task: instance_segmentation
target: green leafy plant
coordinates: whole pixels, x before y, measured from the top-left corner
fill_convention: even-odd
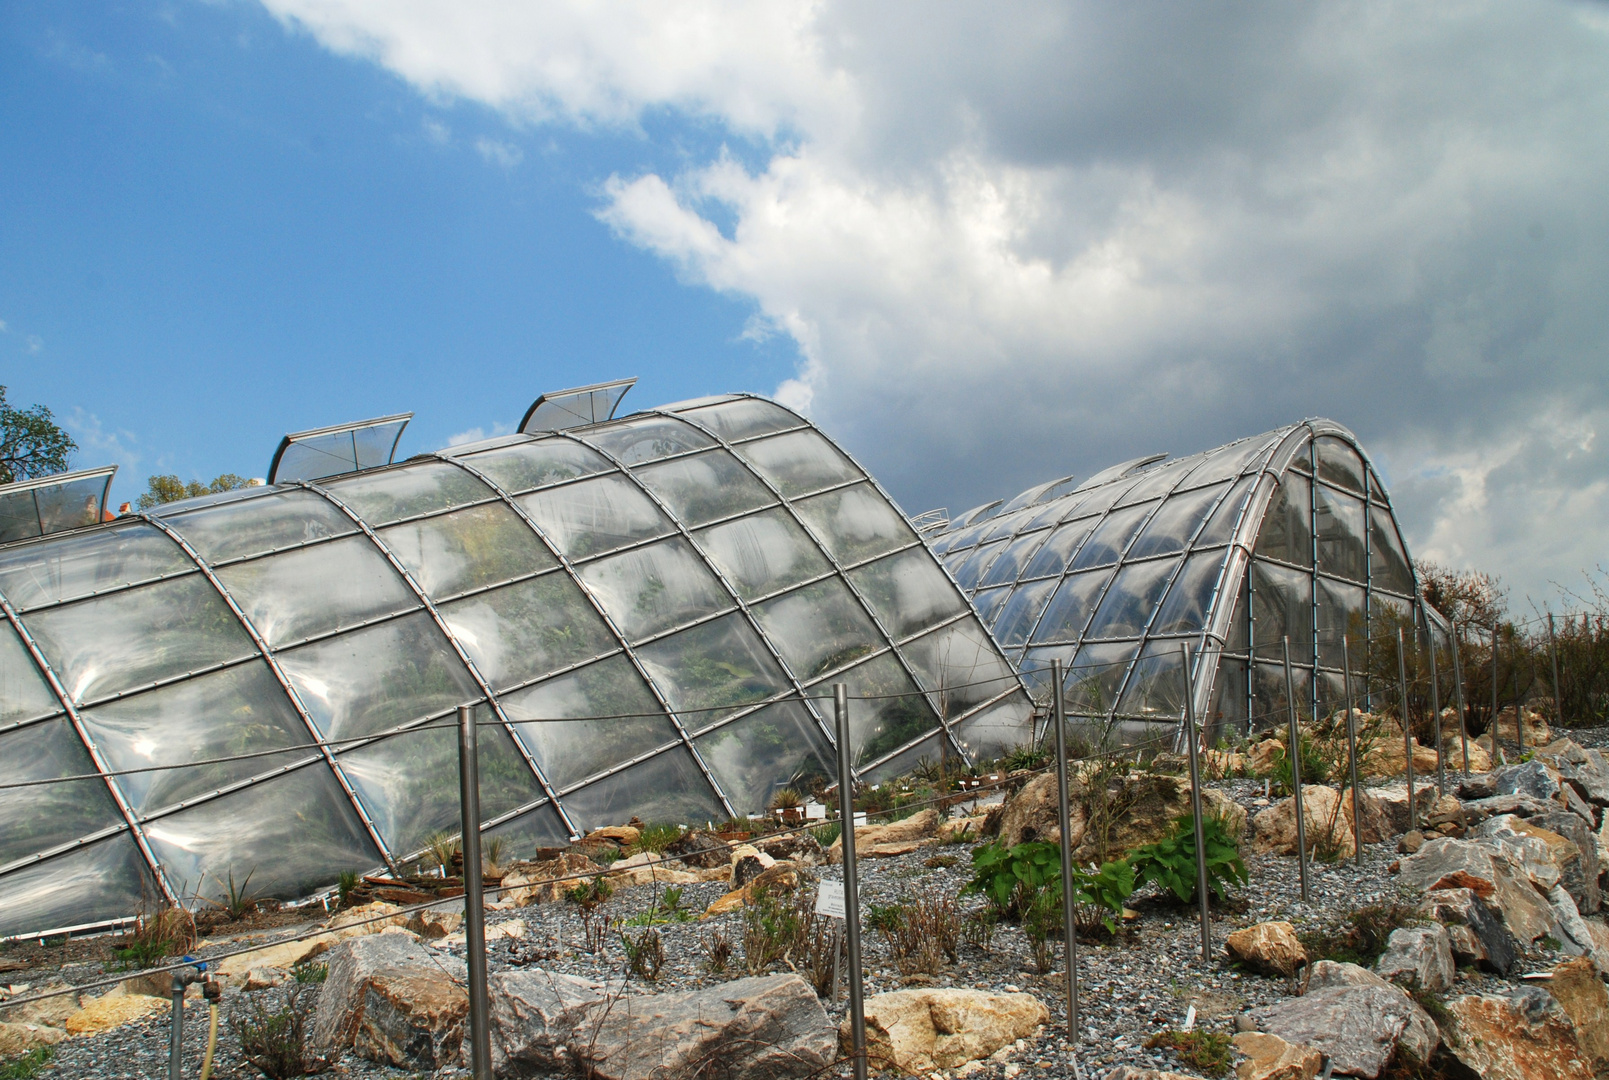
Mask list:
[[[962,894],[975,893],[983,895],[1001,914],[1009,916],[1020,915],[1015,902],[1019,885],[1025,885],[1029,898],[1054,881],[1058,890],[1061,859],[1058,845],[1043,841],[1031,841],[1008,847],[998,842],[978,846],[972,853],[974,877],[962,888]]]
[[[635,937],[624,933],[620,935],[623,947],[627,957],[628,967],[631,973],[646,982],[655,982],[660,974],[665,958],[662,938],[658,931],[650,927]]]
[[[1102,926],[1109,933],[1116,933],[1117,921],[1122,916],[1125,903],[1136,887],[1136,874],[1132,866],[1125,860],[1106,861],[1098,870],[1085,871],[1075,867],[1072,872],[1075,905],[1074,910],[1076,928],[1090,934]],[[1060,888],[1058,883],[1055,891],[1059,900]]]
[[[768,808],[772,810],[787,809],[793,809],[802,806],[804,801],[803,797],[798,790],[792,787],[783,787],[776,790],[771,797]]]
[[[833,821],[810,829],[809,833],[824,849],[829,847],[838,840],[842,832],[841,822]]]
[[[867,903],[863,917],[864,925],[869,929],[886,935],[896,929],[905,914],[905,904],[896,902],[891,904]]]
[[[583,913],[590,913],[610,898],[614,889],[602,875],[589,880],[580,883],[565,891],[565,898],[582,909]]]
[[[8,1060],[0,1061],[0,1080],[33,1080],[54,1057],[54,1048],[48,1045],[35,1047],[20,1056]]]
[[[1223,1076],[1229,1071],[1231,1039],[1229,1035],[1197,1029],[1187,1031],[1169,1030],[1160,1032],[1150,1038],[1144,1045],[1149,1049],[1164,1048],[1173,1050],[1185,1064],[1212,1077]]]
[[[633,853],[648,852],[659,854],[682,836],[682,828],[675,824],[657,823],[643,826],[639,832],[639,838],[632,846]]]
[[[759,974],[786,957],[800,944],[814,917],[813,906],[802,892],[790,900],[774,896],[760,889],[743,910],[743,945],[745,966],[749,974]]]
[[[248,872],[245,879],[238,887],[234,881],[232,869],[228,872],[227,881],[214,878],[225,889],[224,898],[220,901],[210,901],[219,908],[233,921],[237,921],[257,909],[257,901],[249,892],[249,883],[255,872],[255,868]]]
[[[933,855],[923,862],[925,868],[932,869],[951,868],[959,864],[959,857],[952,855]]]
[[[1059,883],[1055,890],[1046,888],[1030,895],[1024,895],[1018,904],[1021,911],[1021,924],[1034,958],[1036,969],[1039,974],[1046,974],[1052,969],[1053,952],[1049,942],[1061,932],[1062,909]],[[1018,886],[1020,892],[1026,893],[1026,883]]]
[[[1126,861],[1134,868],[1136,889],[1151,881],[1169,891],[1183,904],[1194,900],[1197,880],[1194,815],[1186,815],[1177,819],[1172,836],[1131,852]],[[1229,885],[1246,885],[1250,878],[1240,854],[1238,840],[1230,834],[1221,819],[1208,814],[1203,823],[1208,888],[1220,902],[1227,899]]]
[[[357,888],[360,878],[356,871],[348,869],[340,872],[337,885],[337,899],[339,904],[344,906],[352,892]]]
[[[152,966],[168,955],[180,955],[190,950],[198,937],[194,917],[182,907],[168,906],[145,912],[137,916],[134,926],[112,951],[117,967],[125,971]],[[66,943],[64,936],[59,943]]]

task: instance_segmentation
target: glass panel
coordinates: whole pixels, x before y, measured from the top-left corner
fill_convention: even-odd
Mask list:
[[[1023,527],[1025,531],[1059,522],[1069,511],[1075,510],[1081,501],[1078,497],[1066,496],[1035,508],[1032,515]]]
[[[1002,540],[976,547],[969,556],[957,566],[954,575],[957,583],[963,590],[970,591],[976,588],[984,571],[1005,548],[1009,541]]]
[[[1322,436],[1314,440],[1317,456],[1317,474],[1320,479],[1329,481],[1360,493],[1365,490],[1363,464],[1357,452],[1344,441],[1333,436]]]
[[[466,456],[465,463],[484,474],[506,492],[520,492],[574,478],[611,471],[614,467],[608,459],[589,447],[567,438],[547,438]]]
[[[1320,570],[1361,582],[1367,581],[1368,559],[1365,532],[1364,502],[1319,486],[1315,488],[1316,510],[1316,525]]]
[[[611,417],[623,397],[635,382],[635,378],[591,387],[584,387],[542,395],[532,407],[522,425],[522,430],[527,432],[562,430],[604,422]]]
[[[1113,575],[1113,570],[1100,570],[1095,572],[1071,575],[1062,581],[1032,637],[1035,643],[1078,640],[1093,611],[1102,590]]]
[[[1269,436],[1259,436],[1231,444],[1208,453],[1203,462],[1187,477],[1186,484],[1192,487],[1213,483],[1238,476],[1247,469],[1260,462],[1262,454],[1269,446]]]
[[[787,786],[803,793],[836,781],[837,769],[834,750],[805,706],[799,702],[782,702],[697,739],[696,747],[738,813],[743,814],[765,811],[775,790]]]
[[[1002,701],[963,721],[957,727],[956,734],[962,746],[974,761],[990,760],[1004,757],[1016,748],[1031,744],[1034,736],[1031,704],[1019,695]]]
[[[1276,490],[1265,515],[1255,547],[1255,553],[1300,566],[1312,566],[1311,505],[1311,482],[1301,475],[1285,474]]]
[[[1129,542],[1155,507],[1156,503],[1148,503],[1113,512],[1104,519],[1079,552],[1073,564],[1073,569],[1083,569],[1118,561]]]
[[[826,573],[831,567],[815,544],[783,509],[779,508],[714,527],[698,534],[697,539],[715,566],[747,601]]]
[[[1119,501],[1117,505],[1128,506],[1160,497],[1165,495],[1172,489],[1183,474],[1180,469],[1180,463],[1172,462],[1152,468],[1141,474],[1138,479]]]
[[[328,740],[370,735],[480,697],[480,690],[429,616],[420,613],[280,654],[278,659],[313,718]]]
[[[0,553],[0,591],[19,611],[194,568],[194,564],[175,543],[152,526],[143,525],[117,528],[30,545]]]
[[[1306,573],[1253,560],[1251,578],[1254,651],[1259,658],[1282,659],[1282,638],[1289,636],[1292,663],[1312,663],[1313,628],[1312,605],[1312,580]]]
[[[1165,502],[1147,524],[1143,532],[1128,551],[1127,558],[1134,559],[1183,551],[1192,536],[1202,524],[1227,485],[1219,485],[1176,496]]]
[[[587,441],[629,465],[716,445],[714,440],[690,425],[670,417],[646,415],[637,417],[620,424],[587,432],[584,437]]]
[[[227,896],[227,882],[232,878],[238,887],[250,876],[249,892],[260,897],[295,899],[334,885],[342,870],[367,872],[381,862],[350,804],[326,766],[318,763],[146,824],[144,831],[170,879],[183,885],[185,894],[217,901]]]
[[[751,437],[800,426],[804,421],[786,410],[768,401],[752,398],[741,398],[720,404],[691,410],[683,413],[691,420],[710,428],[729,441]]]
[[[519,503],[553,543],[571,559],[578,559],[609,551],[628,544],[672,533],[676,529],[658,507],[633,481],[617,473],[595,479],[536,492],[519,498]]]
[[[1003,586],[978,592],[972,601],[981,621],[987,626],[992,626],[998,611],[1010,596],[1013,590],[1011,586]]]
[[[897,639],[917,632],[965,609],[965,601],[926,550],[911,549],[850,572],[851,581],[872,606],[883,626]]]
[[[795,503],[796,510],[833,556],[842,564],[851,564],[883,554],[909,543],[916,537],[909,525],[870,484],[850,487]]]
[[[358,467],[352,432],[348,430],[309,437],[291,442],[280,455],[272,477],[276,483],[299,480],[314,480],[356,471]],[[383,461],[376,464],[387,464]]]
[[[564,806],[579,830],[583,831],[621,823],[635,816],[646,823],[709,824],[725,820],[730,814],[722,807],[687,749],[673,749],[620,773],[600,780],[563,797]]]
[[[1206,738],[1210,746],[1222,740],[1228,741],[1245,734],[1247,725],[1247,666],[1244,660],[1224,658],[1218,661],[1212,710],[1206,722]]]
[[[339,762],[368,809],[378,832],[398,856],[422,849],[436,832],[461,835],[461,813],[458,774],[458,736],[456,724],[431,725],[341,754]],[[488,707],[475,708],[482,822],[543,797],[541,788],[504,729],[488,724],[496,718]]]
[[[1137,483],[1133,478],[1126,478],[1081,492],[1077,506],[1070,512],[1070,516],[1083,517],[1106,512]]]
[[[1059,575],[1065,571],[1075,552],[1099,522],[1098,518],[1086,518],[1064,524],[1053,531],[1023,572],[1023,578],[1035,578],[1050,575]]]
[[[792,498],[861,477],[862,473],[820,434],[811,429],[740,445],[737,452],[786,497]]]
[[[1051,660],[1058,659],[1062,660],[1064,674],[1070,667],[1077,647],[1072,645],[1061,645],[1027,649],[1019,666],[1019,670],[1034,702],[1048,705],[1052,688],[1050,670]]]
[[[636,478],[659,497],[682,522],[692,527],[775,503],[776,499],[734,456],[725,451],[717,451],[635,470]]]
[[[333,481],[327,485],[328,489],[372,527],[402,518],[445,509],[490,498],[492,491],[466,471],[448,463],[427,461],[409,465],[393,470]]]
[[[695,733],[743,706],[787,690],[789,683],[767,652],[762,642],[741,616],[734,614],[686,631],[638,650],[641,663],[688,730]]]
[[[99,778],[0,791],[0,866],[70,841],[122,820],[103,780]],[[33,725],[0,736],[0,759],[6,762],[5,780],[12,782],[41,780],[96,773],[96,769],[80,738],[64,718]]]
[[[1118,705],[1118,713],[1123,716],[1151,720],[1181,720],[1184,713],[1185,680],[1180,641],[1149,641],[1144,647]]]
[[[861,782],[878,784],[908,776],[926,763],[930,765],[939,760],[943,743],[936,732],[912,744],[873,767],[863,764],[857,766]],[[951,749],[950,760],[959,764],[957,754]]]
[[[1031,559],[1050,534],[1050,530],[1043,530],[1013,539],[1007,548],[990,566],[988,570],[980,579],[980,586],[1008,584],[1016,580],[1023,565]]]
[[[112,770],[117,771],[157,765],[167,766],[281,748],[306,747],[311,737],[279,684],[262,661],[257,661],[119,700],[84,712],[83,721]],[[117,779],[129,802],[143,814],[308,757],[309,750],[287,750],[286,754],[156,772],[132,773]]]
[[[8,622],[0,621],[0,725],[41,716],[59,710],[60,704],[20,638]]]
[[[592,562],[579,571],[606,611],[629,639],[634,641],[732,606],[733,600],[685,540],[678,538]]]
[[[923,689],[928,691],[934,706],[941,716],[954,719],[980,703],[1000,695],[1017,684],[1015,672],[999,654],[991,638],[974,620],[967,619],[939,629],[901,648]]]
[[[986,541],[1010,537],[1019,531],[1031,518],[1033,514],[1019,511],[999,516],[987,523],[987,528],[983,538]]]
[[[439,598],[559,565],[532,530],[507,506],[495,503],[388,528],[379,535],[428,596]]]
[[[1313,472],[1311,462],[1311,441],[1308,441],[1297,450],[1290,463],[1290,468],[1309,475]]]
[[[1234,584],[1235,593],[1234,610],[1229,622],[1226,638],[1225,651],[1246,656],[1250,652],[1249,597],[1249,574],[1243,573],[1238,583]],[[1231,586],[1225,584],[1226,593]]]
[[[989,527],[988,522],[980,525],[963,528],[953,533],[953,540],[948,551],[954,555],[961,555],[968,549],[975,547]],[[826,498],[831,496],[822,496]]]
[[[1374,587],[1408,595],[1414,595],[1413,576],[1396,527],[1388,511],[1371,506],[1369,511],[1370,527],[1370,557],[1371,583]]]
[[[1196,546],[1205,546],[1230,542],[1235,528],[1239,522],[1242,510],[1256,483],[1256,477],[1246,477],[1237,483],[1219,505],[1211,519],[1194,541]]]
[[[233,614],[207,580],[195,575],[25,616],[23,621],[76,704],[253,653],[253,645]]]
[[[246,501],[230,503],[173,516],[166,521],[209,562],[214,563],[238,557],[295,545],[308,541],[353,533],[358,529],[348,518],[321,496],[308,491],[290,490]]]
[[[550,803],[483,832],[483,851],[485,840],[495,838],[502,844],[503,852],[501,857],[505,865],[517,860],[536,860],[539,848],[564,847],[570,843],[569,833],[554,807]]]
[[[1155,634],[1172,634],[1186,632],[1198,632],[1206,628],[1213,589],[1217,583],[1226,553],[1224,548],[1191,555],[1170,590],[1151,632]]]
[[[798,679],[808,680],[852,662],[881,647],[884,640],[859,603],[839,578],[829,578],[757,606],[755,613],[762,629]]]
[[[112,477],[103,474],[35,488],[33,492],[36,502],[39,523],[42,533],[47,534],[92,525],[101,522],[106,492]]]
[[[1278,726],[1282,729],[1289,723],[1285,672],[1282,664],[1258,663],[1252,667],[1252,711],[1249,724],[1254,732]],[[1293,666],[1291,672],[1291,684],[1294,691],[1294,703],[1299,723],[1311,717],[1310,699],[1312,670]]]
[[[1142,634],[1173,571],[1180,563],[1175,558],[1126,565],[1119,572],[1085,634],[1088,638],[1104,638],[1134,636]]]
[[[41,535],[38,510],[32,488],[0,493],[0,544]]]
[[[514,723],[515,733],[543,768],[551,783],[561,789],[678,737],[673,726],[629,660],[622,656],[608,659],[501,698],[504,710]]]
[[[378,615],[419,606],[419,600],[366,536],[357,536],[219,569],[216,575],[263,638],[273,647],[362,622]]]
[[[1129,665],[1140,647],[1137,642],[1087,644],[1082,647],[1066,679],[1066,708],[1069,713],[1088,716],[1102,716],[1111,712]]]
[[[1003,608],[997,621],[993,624],[996,638],[1005,648],[1025,644],[1058,583],[1057,579],[1052,578],[1025,584],[1016,588]]]
[[[582,592],[565,574],[549,575],[443,605],[439,610],[443,620],[474,662],[481,675],[494,689],[516,684],[617,648],[617,641]]]
[[[104,840],[86,848],[19,870],[0,879],[0,937],[107,921],[138,914],[144,899],[151,895],[142,857],[132,839],[125,835]]]
[[[925,732],[933,730],[939,725],[926,699],[893,655],[882,655],[832,679],[844,683],[850,697],[849,712],[852,754],[857,766],[886,755]],[[830,693],[830,687],[819,685],[812,688],[812,693]]]

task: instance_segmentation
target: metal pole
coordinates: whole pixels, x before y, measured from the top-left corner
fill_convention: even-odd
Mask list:
[[[1548,612],[1547,621],[1555,704],[1555,720],[1560,726],[1564,726],[1562,695],[1557,654],[1554,620],[1552,613]]]
[[[1287,636],[1282,639],[1290,742],[1289,759],[1292,774],[1293,808],[1295,814],[1301,896],[1304,903],[1309,901],[1309,890],[1301,773],[1300,731],[1294,696],[1294,687],[1289,654],[1289,640]]]
[[[1400,625],[1397,632],[1397,650],[1399,665],[1399,683],[1401,720],[1404,734],[1405,758],[1405,770],[1409,815],[1409,832],[1417,828],[1418,818],[1415,802],[1413,752],[1414,741],[1411,732],[1409,713],[1408,684],[1405,663],[1404,637]]]
[[[847,689],[845,684],[839,683],[833,685],[835,709],[835,732],[837,741],[842,852],[844,865],[844,890],[849,978],[849,1012],[851,1021],[854,1080],[867,1080],[867,1062],[863,994],[860,917],[858,901],[858,879],[855,848],[853,800],[854,775],[852,771]]]
[[[468,974],[471,1051],[471,1074],[474,1080],[492,1080],[483,895],[483,871],[481,857],[477,735],[471,707],[459,706],[458,723],[463,869],[465,910],[464,917]]]
[[[1499,626],[1495,620],[1491,630],[1492,674],[1491,714],[1489,724],[1489,733],[1492,744],[1493,756],[1496,761],[1506,764],[1506,757],[1503,753],[1499,743],[1498,719],[1499,689],[1498,654]]]
[[[1466,780],[1470,774],[1466,712],[1458,632],[1456,622],[1453,626],[1452,643],[1452,660],[1454,672],[1455,694],[1459,721],[1463,763],[1462,772]]]
[[[1202,807],[1198,736],[1193,708],[1193,697],[1190,675],[1191,671],[1188,643],[1181,643],[1181,651],[1185,690],[1185,721],[1191,784],[1192,807],[1197,870],[1197,887],[1203,964],[1210,964],[1212,953],[1203,813]]]
[[[186,983],[181,970],[173,973],[171,985],[172,1012],[171,1017],[169,1075],[170,1080],[181,1080],[182,1036]]]
[[[1357,865],[1362,866],[1362,847],[1360,797],[1356,732],[1356,722],[1350,677],[1349,651],[1347,638],[1344,632],[1341,641],[1343,657],[1343,673],[1349,758],[1349,767],[1352,796],[1352,811],[1355,847],[1355,857]]]
[[[1431,712],[1435,728],[1435,739],[1437,758],[1437,786],[1439,795],[1446,795],[1443,736],[1439,697],[1439,678],[1435,644],[1432,630],[1427,615],[1424,619],[1429,659],[1430,678]]]
[[[1065,727],[1065,703],[1060,689],[1062,684],[1062,661],[1054,658],[1051,662],[1052,685],[1056,688],[1053,697],[1053,717],[1058,784],[1063,924],[1066,947],[1066,990],[1068,997],[1068,1034],[1076,1052],[1079,1024],[1076,932],[1072,874],[1072,851],[1070,837],[1070,810],[1068,764]]]

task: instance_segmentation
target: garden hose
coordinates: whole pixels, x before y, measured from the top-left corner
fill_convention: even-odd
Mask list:
[[[221,986],[215,981],[209,979],[203,989],[205,997],[209,1000],[210,1010],[210,1021],[208,1041],[199,1080],[209,1080],[213,1064],[219,1024],[219,1010],[218,1001],[221,994]]]

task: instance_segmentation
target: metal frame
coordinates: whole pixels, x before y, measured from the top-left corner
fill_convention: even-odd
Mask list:
[[[285,451],[296,443],[316,436],[349,433],[354,434],[354,468],[338,473],[326,474],[321,480],[367,470],[356,461],[355,446],[355,433],[361,430],[378,427],[384,424],[401,421],[388,454],[387,464],[392,463],[402,434],[414,413],[408,412],[354,422],[339,424],[287,434],[283,437],[272,458],[267,476],[267,486],[275,486],[281,483],[277,478],[277,471]]]

